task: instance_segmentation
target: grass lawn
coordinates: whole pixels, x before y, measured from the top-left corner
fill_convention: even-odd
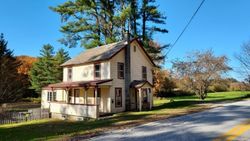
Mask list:
[[[60,139],[67,140],[77,136],[88,135],[92,135],[98,132],[105,131],[112,129],[115,129],[132,126],[169,117],[181,115],[196,111],[200,111],[209,108],[209,106],[203,105],[198,105],[202,102],[195,96],[182,96],[178,97],[173,97],[173,103],[168,99],[160,99],[156,98],[154,101],[154,107],[151,111],[133,112],[127,112],[116,114],[111,118],[107,119],[98,120],[80,121],[63,121],[59,120],[47,119],[15,124],[5,125],[0,125],[0,140],[37,140]],[[238,100],[243,99],[249,97],[250,92],[224,92],[222,93],[210,93],[207,98],[201,103],[206,103],[213,102],[229,100]]]

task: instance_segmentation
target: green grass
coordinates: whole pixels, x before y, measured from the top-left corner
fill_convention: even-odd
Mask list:
[[[168,99],[162,99],[156,98],[154,101],[154,107],[151,111],[133,112],[127,112],[116,114],[111,118],[102,120],[77,121],[64,121],[49,119],[40,120],[27,122],[23,123],[4,125],[0,125],[0,140],[44,140],[53,139],[64,138],[64,140],[70,139],[70,137],[89,133],[93,133],[101,131],[105,131],[111,128],[118,128],[129,125],[132,126],[138,124],[156,120],[168,117],[185,114],[191,111],[198,111],[203,109],[202,105],[196,105],[199,103],[205,103],[222,101],[229,100],[240,100],[249,96],[250,92],[224,92],[222,93],[210,93],[207,98],[203,101],[199,100],[196,96],[185,96],[173,97],[173,103]]]

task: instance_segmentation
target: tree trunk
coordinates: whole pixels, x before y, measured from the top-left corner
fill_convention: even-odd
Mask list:
[[[144,42],[146,38],[146,10],[147,0],[143,0],[142,15],[142,38]]]

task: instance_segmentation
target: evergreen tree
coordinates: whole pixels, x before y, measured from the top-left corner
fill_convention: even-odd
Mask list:
[[[13,51],[7,48],[7,40],[6,42],[2,33],[0,36],[0,103],[5,102],[9,102],[19,100],[17,99],[21,98],[24,88],[22,84],[19,80],[20,78],[17,69],[21,64],[19,60],[18,62],[15,57],[13,55]]]
[[[131,33],[133,36],[134,37],[138,37],[138,31],[137,26],[139,26],[138,20],[140,19],[140,14],[138,10],[138,1],[136,0],[129,0],[130,5],[131,9],[130,14]]]
[[[40,52],[40,56],[42,57],[39,57],[37,62],[33,64],[33,66],[30,71],[29,74],[31,82],[31,87],[36,90],[37,93],[40,93],[42,88],[43,87],[48,85],[49,84],[60,82],[60,78],[59,80],[56,74],[57,74],[58,70],[57,70],[58,68],[55,62],[54,53],[54,47],[49,44],[45,45],[44,45]]]
[[[169,45],[165,45],[161,46],[159,44],[155,43],[152,36],[157,32],[164,33],[168,33],[168,30],[163,28],[161,28],[158,26],[157,25],[165,24],[166,17],[161,13],[159,12],[158,7],[154,4],[155,2],[155,0],[142,0],[142,5],[141,9],[140,14],[142,17],[142,39],[144,46],[154,61],[158,66],[162,63],[163,63],[165,56],[163,53],[163,50],[170,46]],[[149,27],[149,23],[151,23],[151,27]]]
[[[60,40],[63,44],[70,47],[74,47],[80,42],[81,46],[86,48],[90,48],[110,43],[117,41],[118,37],[117,22],[115,16],[115,6],[116,1],[114,0],[71,0],[56,7],[51,7],[51,9],[61,15],[62,22],[66,24],[62,26],[60,31],[64,34],[64,38]]]
[[[67,52],[62,48],[60,49],[59,49],[54,58],[55,58],[55,63],[54,61],[55,65],[56,69],[55,68],[56,72],[55,74],[57,79],[58,80],[62,81],[63,77],[63,69],[60,65],[69,60],[70,58],[68,52]]]
[[[164,49],[168,48],[168,45],[160,46],[152,46],[151,42],[154,42],[153,36],[156,32],[165,33],[169,32],[165,29],[158,26],[161,24],[165,24],[166,17],[160,12],[155,4],[155,0],[140,0],[142,1],[134,0],[70,0],[56,7],[50,8],[54,11],[60,14],[64,24],[61,28],[61,32],[64,34],[64,38],[60,41],[67,46],[71,47],[75,47],[77,43],[81,43],[81,46],[87,48],[85,49],[91,48],[125,39],[126,29],[127,31],[129,26],[130,33],[132,37],[139,37],[142,41],[146,50],[147,50],[155,62],[158,64],[162,63],[165,57],[162,53]]]

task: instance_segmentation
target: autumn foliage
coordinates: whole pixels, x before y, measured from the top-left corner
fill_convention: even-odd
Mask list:
[[[19,74],[28,75],[28,73],[31,68],[34,62],[35,63],[37,60],[37,58],[29,56],[19,56],[15,57],[21,62],[21,66],[18,67],[18,72]]]

